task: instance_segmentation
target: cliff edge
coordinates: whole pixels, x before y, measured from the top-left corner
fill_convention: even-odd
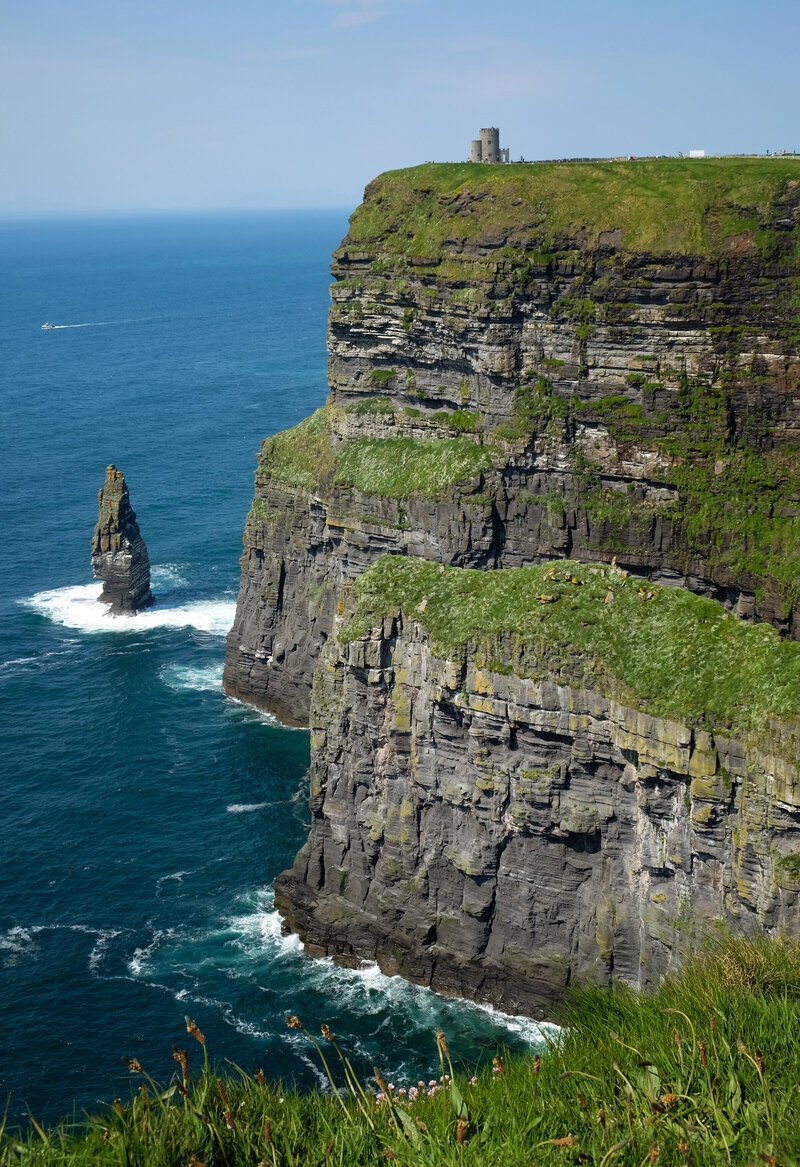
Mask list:
[[[737,621],[716,602],[678,589],[647,586],[617,567],[562,562],[540,567],[492,572],[459,570],[394,556],[378,559],[350,590],[338,636],[329,640],[316,675],[312,705],[311,831],[292,868],[276,880],[276,905],[311,953],[345,960],[376,959],[384,971],[514,1011],[535,1014],[573,983],[653,985],[698,938],[715,926],[796,934],[800,891],[800,772],[797,761],[800,703],[800,645],[782,640],[772,628]]]
[[[276,884],[276,904],[311,952],[347,961],[376,958],[383,968],[438,987],[530,1013],[573,981],[651,983],[711,924],[795,933],[800,885],[798,776],[800,587],[800,162],[769,158],[506,166],[431,165],[385,174],[369,185],[332,266],[328,403],[296,427],[263,441],[244,538],[240,594],[227,648],[224,689],[295,724],[312,724],[312,823],[308,843]]]
[[[608,562],[715,597],[741,616],[769,622],[794,637],[799,631],[800,463],[800,162],[770,158],[506,166],[430,165],[383,175],[369,186],[333,263],[328,404],[311,419],[262,443],[254,501],[245,529],[240,598],[228,644],[225,690],[297,724],[307,721],[314,664],[333,626],[340,588],[387,550],[465,567],[512,568],[566,556]]]

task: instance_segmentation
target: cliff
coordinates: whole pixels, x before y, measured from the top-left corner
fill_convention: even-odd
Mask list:
[[[573,981],[652,983],[710,923],[796,932],[800,868],[797,744],[800,686],[800,163],[790,159],[720,160],[604,164],[422,167],[383,175],[369,186],[333,264],[328,402],[298,426],[263,442],[245,534],[240,595],[227,649],[225,690],[312,730],[311,832],[292,869],[276,881],[276,904],[311,952],[351,962],[366,958],[436,988],[531,1013]]]
[[[153,603],[154,598],[150,590],[150,565],[147,550],[130,503],[129,491],[123,475],[113,464],[107,467],[105,483],[98,493],[99,513],[92,540],[92,566],[95,577],[104,582],[100,600],[109,605],[111,613],[131,615]]]
[[[297,428],[264,441],[245,533],[240,597],[228,647],[225,690],[297,724],[307,721],[314,664],[334,625],[341,587],[389,550],[462,567],[503,568],[536,564],[559,556],[618,563],[659,583],[672,582],[716,598],[742,617],[755,617],[797,637],[800,517],[798,356],[800,351],[800,163],[775,158],[488,167],[432,165],[386,174],[370,185],[333,263],[328,405]]]
[[[311,832],[292,869],[276,881],[276,904],[312,954],[377,959],[382,968],[436,988],[531,1014],[573,982],[653,984],[696,937],[717,923],[796,933],[800,890],[800,774],[797,763],[800,699],[800,645],[781,640],[773,629],[736,620],[717,602],[677,589],[648,586],[618,568],[564,562],[535,568],[488,572],[447,569],[408,558],[380,558],[349,591],[338,636],[329,640],[317,672],[312,703]]]

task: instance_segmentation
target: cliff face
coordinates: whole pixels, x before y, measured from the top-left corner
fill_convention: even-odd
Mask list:
[[[796,764],[800,701],[800,646],[781,642],[772,630],[736,621],[719,604],[672,589],[645,587],[622,571],[570,563],[521,572],[465,572],[390,558],[371,567],[346,605],[345,622],[323,653],[312,700],[311,832],[293,867],[276,881],[276,904],[312,954],[377,959],[382,968],[443,991],[489,1001],[507,1010],[534,1013],[573,981],[654,983],[692,940],[718,922],[796,934],[800,891],[800,773]]]
[[[135,514],[130,504],[129,491],[123,475],[114,465],[108,465],[105,482],[98,494],[99,511],[92,541],[92,565],[95,578],[102,580],[104,584],[100,600],[109,605],[111,613],[131,615],[153,603],[154,598],[150,590],[150,563],[145,543],[140,533]]]
[[[564,556],[609,562],[716,597],[740,615],[768,621],[796,637],[800,518],[800,313],[798,309],[800,166],[792,160],[766,159],[499,168],[428,166],[386,175],[371,185],[334,260],[329,342],[331,396],[323,412],[262,445],[254,504],[246,525],[240,598],[228,646],[225,689],[296,724],[308,717],[313,668],[334,625],[341,588],[386,550],[465,567],[510,568]]]

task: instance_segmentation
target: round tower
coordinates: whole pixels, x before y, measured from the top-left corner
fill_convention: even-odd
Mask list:
[[[472,140],[471,145],[471,160],[473,163],[482,161],[482,148],[480,140]]]
[[[499,134],[499,129],[495,127],[480,129],[480,137],[482,161],[488,163],[499,163],[500,159]]]

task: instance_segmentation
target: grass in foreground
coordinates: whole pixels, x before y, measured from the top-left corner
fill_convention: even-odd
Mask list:
[[[650,1165],[797,1167],[800,1157],[800,1049],[795,1038],[800,1020],[800,943],[757,939],[724,939],[651,995],[594,989],[578,993],[568,1007],[560,1041],[529,1057],[499,1055],[475,1074],[452,1069],[445,1034],[435,1035],[443,1071],[437,1084],[402,1091],[377,1067],[373,1081],[360,1082],[325,1024],[318,1039],[305,1030],[328,1074],[330,1091],[303,1093],[266,1083],[261,1071],[218,1078],[208,1064],[197,1079],[187,1077],[185,1051],[174,1050],[179,1069],[172,1085],[158,1087],[135,1059],[127,1062],[142,1085],[131,1102],[117,1102],[81,1127],[0,1134],[0,1165],[167,1167],[208,1167],[332,1165],[358,1167],[393,1162],[408,1167],[591,1164],[597,1167],[644,1167]],[[189,1030],[205,1047],[202,1033],[187,1019]],[[287,1019],[291,1028],[304,1028],[297,1018]]]
[[[730,616],[718,602],[678,588],[660,588],[611,566],[564,560],[538,566],[490,571],[450,568],[442,572],[439,565],[410,557],[382,556],[354,584],[356,611],[338,635],[344,641],[365,633],[388,612],[398,607],[428,628],[436,651],[444,652],[468,643],[477,644],[491,660],[494,637],[514,638],[519,653],[512,666],[521,675],[557,674],[560,667],[582,668],[582,683],[628,701],[652,714],[694,723],[710,717],[714,723],[754,732],[764,727],[765,716],[796,717],[800,712],[800,644],[782,640],[771,625],[746,623]]]

